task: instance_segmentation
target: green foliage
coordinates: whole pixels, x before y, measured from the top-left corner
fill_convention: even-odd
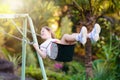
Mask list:
[[[30,46],[31,45],[27,45],[26,53],[27,51],[26,58],[26,66],[30,66],[37,67],[37,58],[36,53],[33,52]]]
[[[51,65],[54,65],[54,63],[50,62],[47,66],[45,63],[46,69],[46,73],[49,80],[85,80],[85,67],[81,64],[79,62],[73,61],[69,63],[65,63],[65,64],[69,69],[67,73],[66,73],[63,71],[57,71],[59,70],[56,71],[54,67]],[[37,80],[39,80],[43,78],[42,76],[42,72],[41,72],[40,68],[36,68],[32,66],[30,66],[26,68],[26,75],[31,77]],[[90,78],[89,80],[91,80]]]
[[[72,29],[72,23],[70,19],[66,16],[62,18],[61,23],[61,36],[66,33],[69,34],[71,33]]]
[[[68,74],[70,77],[70,79],[68,80],[86,80],[85,67],[82,63],[74,61],[73,61],[69,63],[68,62],[69,69]]]
[[[94,71],[94,79],[97,80],[95,79],[100,80],[115,80],[115,74],[114,69],[115,71],[115,65],[114,64],[109,62],[105,62],[101,60],[96,60],[92,63],[94,63],[93,67]]]
[[[113,5],[114,3],[113,8],[113,9],[116,13],[116,11],[120,11],[120,1],[118,0],[113,0]]]
[[[93,67],[94,71],[95,79],[99,80],[103,79],[101,80],[116,80],[116,75],[115,77],[116,72],[115,71],[117,66],[118,66],[120,65],[116,64],[116,60],[117,56],[119,56],[120,51],[119,50],[119,46],[111,46],[110,48],[110,45],[104,45],[102,48],[102,53],[101,54],[97,54],[98,58],[101,58],[96,60],[93,62]],[[119,42],[117,41],[116,41],[117,43]]]
[[[14,54],[10,55],[9,53],[8,58],[8,60],[14,64],[14,68],[17,69],[18,66],[21,62],[21,55],[17,54]]]
[[[60,39],[64,34],[71,34],[72,32],[72,27],[73,23],[72,22],[68,17],[69,16],[64,16],[66,17],[62,17],[61,21],[60,26],[55,33],[56,38]]]
[[[11,35],[12,35],[16,36],[20,38],[21,36],[20,32],[19,34],[18,32],[20,31],[16,30],[16,28],[14,24],[13,25],[10,19],[1,19],[0,22],[0,34],[2,35],[1,38],[1,43],[3,38],[3,41],[4,39],[2,47],[6,47],[6,49],[12,53],[19,53],[21,49],[21,47],[20,49],[21,45],[19,41],[19,40],[16,39],[10,36]],[[18,19],[12,19],[18,22],[15,23],[17,24],[21,24],[21,18],[20,20]]]
[[[5,43],[4,39],[5,35],[2,33],[3,29],[4,28],[0,27],[0,40],[1,38],[0,42],[0,46],[1,46]]]
[[[63,73],[60,73],[56,72],[46,69],[46,73],[47,73],[48,80],[69,80],[69,77]],[[39,80],[43,78],[42,75],[41,70],[38,68],[29,67],[27,68],[26,69],[26,75],[31,77],[35,79],[35,80]]]
[[[28,8],[28,13],[29,13],[33,20],[34,22],[35,20],[35,25],[37,29],[35,30],[40,30],[40,28],[46,25],[50,25],[50,24],[55,22],[60,19],[59,18],[58,15],[59,17],[59,13],[56,12],[59,12],[59,8],[60,10],[59,6],[56,6],[54,2],[55,1],[50,1],[38,0],[40,1],[35,2],[37,1],[29,1],[29,5],[28,3],[29,6],[26,6],[27,10]],[[32,7],[32,9],[29,7],[30,5]],[[34,4],[36,5],[31,5]],[[26,2],[25,0],[24,2]]]
[[[14,67],[14,69],[17,69],[18,65],[21,64],[21,54],[14,54],[10,53],[7,49],[3,48],[2,47],[2,51],[5,56],[5,60],[6,59],[11,62],[13,63]]]
[[[39,33],[40,28],[45,25],[49,25],[50,26],[55,23],[58,23],[59,28],[58,29],[56,33],[57,37],[60,38],[60,34],[68,33],[71,31],[72,22],[70,20],[66,15],[70,16],[70,19],[72,16],[73,25],[75,25],[81,21],[83,21],[83,23],[87,24],[87,19],[91,19],[91,16],[97,17],[103,15],[108,15],[108,12],[111,17],[114,17],[114,22],[112,23],[116,25],[111,27],[111,22],[110,24],[106,19],[101,19],[100,23],[99,21],[102,31],[100,35],[100,41],[96,44],[98,48],[95,52],[93,49],[93,52],[97,53],[98,49],[100,54],[96,54],[99,58],[99,59],[94,61],[93,64],[94,74],[94,78],[89,80],[115,80],[120,79],[120,65],[119,61],[120,57],[119,58],[120,53],[119,49],[119,34],[120,36],[119,30],[120,32],[119,24],[120,0],[49,0],[22,0],[24,1],[24,5],[23,10],[18,12],[25,13],[29,13],[33,20],[34,24],[36,27],[36,31]],[[61,71],[55,72],[54,67],[53,68],[54,63],[49,60],[47,62],[45,59],[45,66],[49,66],[46,69],[47,74],[49,79],[52,80],[85,80],[85,67],[82,65],[74,61],[66,65],[70,68],[69,69],[67,74]],[[27,61],[27,65],[29,65],[29,69],[26,69],[26,74],[31,76],[39,80],[42,79],[42,75],[40,70],[34,67],[35,65],[36,67],[36,61],[35,57],[37,58],[33,53],[32,48],[28,47]],[[3,45],[10,49],[14,51],[20,51],[21,44],[16,42],[15,40],[0,33],[1,40],[0,43],[0,49]],[[15,55],[7,50],[5,49],[1,49],[6,59],[8,59],[14,63],[15,65],[20,63],[19,62],[21,56]],[[12,26],[10,22],[6,22],[6,20],[4,20],[0,25],[1,26],[0,30],[4,29],[5,30],[9,33],[13,34],[16,28]],[[10,10],[10,9],[9,5],[4,5],[0,3],[0,13],[15,13]],[[68,9],[66,13],[62,13],[63,6],[67,4]],[[89,11],[91,11],[91,13],[88,17]],[[112,37],[116,37],[118,40],[116,40]],[[92,20],[95,20],[92,22],[96,21],[96,18]],[[59,6],[57,5],[61,5],[61,9]],[[4,43],[8,43],[5,46]],[[64,31],[61,33],[61,29],[62,30]],[[62,19],[61,20],[61,21],[58,20]],[[110,14],[113,13],[115,14]],[[7,27],[2,27],[5,26]],[[15,34],[18,35],[20,34]],[[14,47],[15,49],[12,48]]]
[[[42,79],[42,74],[40,70],[41,69],[37,69],[31,66],[27,67],[26,68],[26,76],[29,76],[36,79],[37,80]]]
[[[19,65],[18,64],[22,63],[21,62],[21,57],[22,59],[21,54],[11,54],[7,49],[3,48],[2,51],[5,55],[7,60],[13,63],[15,68]]]
[[[115,71],[116,71],[115,76],[116,74],[116,80],[120,79],[120,61],[119,63],[120,59],[120,53],[119,53],[116,59],[116,63],[117,65]]]
[[[105,1],[100,0],[94,1],[96,0],[92,0],[91,4],[92,2],[92,10],[95,10],[93,11],[95,16],[95,14],[100,15],[104,13],[102,12],[108,11],[109,7],[113,6],[112,5],[112,2],[110,1],[103,0]]]
[[[8,59],[8,55],[10,55],[10,52],[5,48],[1,48],[2,53],[5,55],[5,59],[9,60]]]
[[[85,72],[85,68],[84,65],[75,61],[71,61],[73,62],[68,63],[69,69],[68,73],[72,75],[76,74],[78,74],[76,73],[81,74]]]
[[[110,39],[112,35],[112,33],[114,29],[112,29],[114,24],[111,24],[113,23],[109,20],[105,18],[100,18],[96,21],[100,24],[101,28],[101,35],[100,33],[102,43],[110,44],[108,43],[110,43]],[[107,18],[109,18],[108,16]],[[110,17],[110,19],[111,19],[111,18]],[[107,32],[107,33],[106,34],[106,32]]]
[[[1,0],[3,1],[0,1],[0,14],[7,14],[10,13],[8,14],[15,13],[10,9],[10,5],[3,3],[5,1]],[[13,25],[12,27],[8,21],[7,23],[6,21],[8,20],[4,19],[1,19],[0,22],[0,30],[3,30],[5,30],[9,32],[10,30],[11,34],[13,30],[14,31]],[[3,42],[4,45],[5,39],[4,41],[2,40],[6,37],[5,36],[2,32],[1,34],[1,31],[0,31],[0,35],[1,41],[0,42],[0,46],[1,46]],[[10,29],[10,25],[11,27]],[[4,27],[3,28],[3,26],[4,26]],[[6,26],[8,27],[5,27]],[[2,28],[1,29],[1,27],[2,27]]]
[[[72,2],[72,0],[54,0],[57,5],[63,6],[67,4],[71,4]]]
[[[118,36],[116,35],[115,34],[114,29],[116,29],[112,27],[119,27],[117,26],[110,26],[114,24],[112,23],[110,23],[110,19],[112,20],[111,18],[107,17],[105,18],[100,18],[98,22],[100,22],[101,28],[102,26],[101,39],[97,45],[99,49],[99,50],[97,48],[97,52],[98,50],[99,52],[99,54],[96,54],[99,59],[95,60],[93,63],[94,75],[94,79],[97,80],[117,80],[120,78],[115,75],[118,75],[119,77],[119,65],[118,61],[120,58],[118,57],[120,53],[119,49],[120,45],[119,47],[120,44]],[[106,33],[107,32],[109,33]]]
[[[70,80],[86,80],[86,76],[84,72],[83,74],[76,74],[72,76],[71,76]],[[95,80],[97,79],[88,78],[88,80]]]

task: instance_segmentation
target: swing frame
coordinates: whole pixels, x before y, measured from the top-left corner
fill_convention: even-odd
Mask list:
[[[32,33],[33,41],[38,44],[37,38],[35,32],[33,23],[31,17],[27,14],[0,14],[0,19],[10,19],[19,18],[23,18],[24,19],[23,22],[23,33],[24,37],[23,35],[22,46],[22,67],[21,76],[21,80],[25,80],[25,71],[26,57],[26,46],[27,42],[26,44],[27,30],[27,20],[28,20],[30,27]],[[38,60],[40,64],[41,69],[43,77],[44,80],[47,80],[46,72],[45,71],[43,61],[41,57],[40,57],[38,53],[37,54]]]

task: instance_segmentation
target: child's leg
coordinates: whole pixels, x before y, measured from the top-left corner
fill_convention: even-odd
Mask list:
[[[74,34],[69,35],[71,34],[64,34],[61,40],[61,43],[64,44],[70,45],[71,44],[75,44],[76,40],[76,37],[80,34],[78,33],[72,33]]]
[[[68,34],[64,34],[61,40],[61,43],[64,44],[75,44],[76,41],[78,41],[84,45],[86,43],[87,37],[87,31],[86,27],[82,27],[81,31],[79,32],[81,33],[74,33],[70,35]]]

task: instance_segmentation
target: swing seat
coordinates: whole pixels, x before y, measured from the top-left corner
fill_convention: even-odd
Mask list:
[[[60,62],[67,62],[72,61],[74,52],[74,46],[76,45],[68,45],[60,44],[53,42],[52,41],[51,48],[51,56],[48,56],[52,59]]]

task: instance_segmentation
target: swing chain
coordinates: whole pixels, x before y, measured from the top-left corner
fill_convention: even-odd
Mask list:
[[[19,37],[13,35],[6,32],[2,30],[0,30],[0,32],[7,35],[16,39],[20,41],[24,41],[29,44],[32,45],[34,44],[34,42],[30,42],[29,40],[19,38]]]

